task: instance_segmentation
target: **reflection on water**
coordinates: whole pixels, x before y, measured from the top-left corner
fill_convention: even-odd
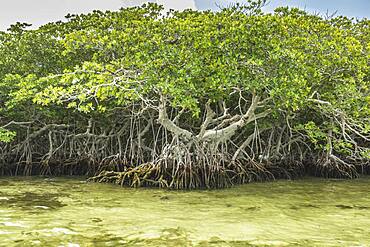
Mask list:
[[[127,189],[105,184],[87,184],[80,178],[0,178],[0,246],[370,246],[370,177],[351,181],[337,180],[327,180],[312,178],[296,181],[281,181],[266,183],[249,184],[229,189],[212,191],[171,191],[148,189]]]

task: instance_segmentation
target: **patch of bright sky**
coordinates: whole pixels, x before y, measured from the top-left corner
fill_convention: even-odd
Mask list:
[[[5,30],[9,25],[18,21],[23,22],[32,23],[35,27],[53,21],[62,20],[67,13],[85,13],[90,12],[95,9],[106,10],[116,10],[121,7],[125,7],[143,4],[145,2],[157,2],[166,6],[167,8],[182,9],[186,8],[209,9],[218,10],[217,5],[226,6],[237,1],[234,0],[0,0],[0,30]],[[331,13],[337,11],[338,15],[344,15],[361,18],[365,17],[370,18],[370,0],[270,0],[268,5],[263,10],[270,12],[278,6],[290,6],[299,7],[310,12]],[[240,0],[237,2],[244,2],[246,1]]]
[[[320,13],[325,14],[328,10],[328,13],[332,13],[337,12],[337,15],[344,15],[352,17],[364,18],[365,17],[370,18],[370,0],[268,0],[268,5],[263,9],[268,12],[273,12],[274,9],[281,6],[285,6],[298,7],[307,11],[311,13]],[[216,9],[218,5],[226,6],[233,3],[238,2],[242,3],[247,1],[223,0],[214,1],[200,0],[196,0],[198,9]]]
[[[332,13],[337,12],[337,15],[342,15],[359,18],[370,18],[370,0],[282,0],[284,1],[271,0],[269,4],[265,8],[265,10],[270,12],[277,7],[282,6],[289,6],[298,7],[312,13],[318,12],[324,14],[328,11],[328,13]]]
[[[117,10],[121,7],[126,7],[140,5],[146,2],[155,2],[155,0],[81,0],[0,0],[0,30],[4,30],[8,28],[10,24],[18,22],[25,22],[30,23],[37,27],[43,24],[54,21],[63,20],[68,13],[87,13],[97,9],[102,10]]]

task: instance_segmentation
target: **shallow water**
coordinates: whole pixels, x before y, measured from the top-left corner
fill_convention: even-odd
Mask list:
[[[82,178],[0,178],[0,246],[370,246],[370,177],[349,181],[311,178],[295,181],[283,181],[249,184],[229,189],[212,191],[171,191],[151,189],[133,189],[121,188],[113,185],[85,183]]]

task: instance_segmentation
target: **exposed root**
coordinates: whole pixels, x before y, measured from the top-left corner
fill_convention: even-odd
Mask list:
[[[315,175],[318,175],[329,178],[342,178],[351,179],[356,178],[360,175],[357,171],[356,166],[348,163],[339,158],[338,157],[331,154],[332,155],[325,155],[320,158],[315,166]]]
[[[331,149],[319,151],[309,144],[307,136],[302,133],[294,132],[288,119],[282,119],[280,124],[260,126],[257,121],[261,117],[266,117],[267,111],[259,112],[258,97],[252,95],[250,100],[240,105],[238,110],[232,110],[226,107],[225,102],[213,105],[209,101],[205,106],[203,119],[191,126],[183,124],[179,120],[184,113],[170,107],[163,97],[159,109],[159,113],[139,105],[135,106],[131,110],[114,112],[111,119],[82,119],[75,123],[46,125],[32,122],[28,123],[26,127],[17,125],[19,135],[13,143],[0,145],[0,175],[49,175],[53,176],[68,175],[92,176],[89,182],[112,183],[129,187],[153,187],[177,189],[222,188],[258,181],[266,181],[278,179],[294,179],[308,174],[318,176],[341,178],[355,178],[360,174],[370,174],[369,159],[358,154],[368,151],[368,141],[364,140],[360,143],[357,139],[352,141],[354,151],[344,158],[339,156],[332,144],[333,133],[329,132],[328,145]]]
[[[157,165],[148,163],[135,167],[129,168],[122,172],[106,171],[102,171],[99,175],[89,178],[87,182],[111,183],[118,184],[122,186],[139,187],[143,186],[148,187],[169,187],[168,182],[164,178],[163,174],[160,173],[160,167]]]
[[[101,171],[98,175],[88,179],[89,182],[108,183],[118,184],[122,186],[133,187],[153,187],[177,189],[213,188],[224,188],[234,185],[260,181],[275,180],[275,174],[279,178],[291,178],[295,177],[297,173],[292,172],[276,166],[270,166],[253,162],[243,163],[238,162],[224,167],[220,165],[203,166],[191,165],[180,165],[176,167],[167,166],[163,163],[148,163],[135,167],[129,168],[122,172],[108,171]]]

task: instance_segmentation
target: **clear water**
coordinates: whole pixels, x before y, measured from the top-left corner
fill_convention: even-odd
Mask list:
[[[351,181],[335,180],[327,180],[312,178],[295,181],[279,181],[268,183],[249,184],[229,189],[212,191],[171,191],[151,189],[127,189],[105,184],[86,184],[82,178],[0,178],[0,246],[370,246],[370,177]]]

